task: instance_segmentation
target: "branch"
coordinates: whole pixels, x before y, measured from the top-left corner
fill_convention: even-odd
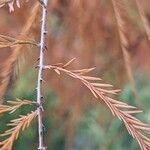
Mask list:
[[[85,86],[89,89],[96,99],[98,99],[100,98],[107,106],[111,111],[113,115],[118,117],[121,121],[122,120],[129,133],[130,134],[131,134],[133,138],[135,138],[140,146],[141,150],[150,150],[150,139],[143,134],[144,131],[150,131],[150,127],[149,124],[144,123],[138,119],[133,116],[133,114],[137,114],[142,112],[142,111],[133,106],[131,106],[123,102],[121,102],[107,96],[106,94],[118,94],[116,93],[120,91],[118,90],[107,89],[110,87],[112,87],[112,85],[103,83],[99,83],[99,82],[101,79],[96,77],[86,76],[84,74],[89,72],[93,70],[93,68],[77,70],[70,70],[66,69],[66,65],[60,66],[62,65],[49,65],[44,67],[46,69],[51,69],[55,71],[56,73],[60,75],[61,72],[65,73],[70,76],[81,81]]]
[[[42,18],[41,31],[40,48],[39,65],[37,66],[39,66],[37,84],[37,102],[39,106],[37,109],[38,113],[38,125],[39,141],[39,145],[38,149],[41,150],[45,150],[46,148],[44,147],[43,132],[43,116],[42,118],[43,112],[43,101],[42,90],[43,74],[44,58],[44,52],[46,47],[45,40],[47,31],[46,30],[46,22],[47,12],[48,0],[44,0],[43,2],[44,4],[42,6]]]

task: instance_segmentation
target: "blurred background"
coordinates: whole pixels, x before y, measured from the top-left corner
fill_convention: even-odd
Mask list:
[[[130,64],[125,63],[118,32],[118,28],[111,0],[50,0],[49,5],[49,11],[47,23],[48,32],[46,56],[45,61],[46,64],[64,63],[75,57],[76,61],[72,64],[71,69],[77,69],[95,67],[97,68],[90,74],[104,79],[103,81],[114,85],[114,88],[118,88],[123,90],[116,96],[117,99],[138,107],[145,112],[138,116],[143,121],[150,123],[150,61],[150,44],[136,4],[134,0],[123,0],[124,4],[123,11],[123,18],[125,22],[124,30],[128,44],[127,51],[130,56]],[[46,82],[44,83],[45,111],[44,117],[45,133],[45,144],[48,150],[134,150],[138,150],[139,146],[127,132],[123,124],[118,119],[113,117],[109,110],[101,102],[94,99],[88,90],[77,81],[65,75],[59,76],[52,72],[46,70],[44,79]],[[24,46],[18,48],[20,52],[16,51],[17,47],[0,49],[0,78],[1,82],[0,89],[0,93],[4,100],[15,100],[16,98],[36,100],[36,89],[37,69],[35,69],[39,52],[37,47],[31,46]],[[36,1],[29,1],[27,2],[21,2],[21,9],[15,8],[15,12],[9,13],[7,6],[0,9],[0,34],[8,35],[16,38],[33,39],[39,42],[40,26],[40,7],[36,6]],[[38,143],[37,126],[36,120],[29,128],[22,132],[19,138],[15,143],[14,150],[32,150],[36,149]],[[10,119],[15,118],[20,114],[26,114],[35,108],[29,107],[23,107],[15,112],[12,116],[8,115],[0,116],[0,133],[7,129],[6,124]],[[141,5],[144,10],[145,16],[149,24],[150,18],[150,0],[141,1]],[[134,80],[134,87],[126,69],[127,65],[131,69]]]

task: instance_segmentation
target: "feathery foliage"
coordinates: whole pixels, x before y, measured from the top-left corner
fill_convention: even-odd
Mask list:
[[[0,143],[1,150],[11,150],[14,142],[18,137],[21,130],[23,130],[28,127],[29,127],[29,126],[34,118],[37,116],[37,112],[35,112],[37,111],[33,112],[29,114],[28,114],[25,116],[20,115],[20,118],[19,118],[12,120],[11,121],[8,125],[8,126],[12,127],[12,128],[6,131],[4,131],[6,132],[0,135],[2,137],[8,136],[10,137],[6,138],[7,139],[1,142]]]
[[[56,73],[60,75],[62,71],[64,73],[65,73],[70,76],[81,81],[91,92],[96,99],[101,98],[103,101],[111,111],[113,115],[118,117],[119,119],[123,121],[125,126],[130,134],[136,139],[140,146],[142,150],[148,150],[150,145],[150,139],[143,134],[144,131],[150,131],[150,125],[142,122],[138,119],[133,116],[133,114],[137,114],[142,112],[144,111],[139,110],[135,107],[122,102],[116,100],[107,96],[106,94],[117,94],[118,90],[114,90],[104,89],[105,88],[112,87],[112,85],[103,83],[95,82],[101,80],[101,78],[98,78],[89,76],[85,76],[83,75],[93,70],[94,68],[85,69],[77,70],[69,70],[65,68],[75,59],[73,59],[67,63],[66,64],[61,66],[53,65],[45,66],[45,69],[51,69],[55,71]]]
[[[16,101],[7,101],[8,104],[11,104],[11,106],[7,105],[0,105],[0,114],[4,113],[5,112],[10,112],[11,113],[15,111],[20,107],[24,105],[28,105],[35,104],[35,102],[27,100],[24,100],[16,99]]]

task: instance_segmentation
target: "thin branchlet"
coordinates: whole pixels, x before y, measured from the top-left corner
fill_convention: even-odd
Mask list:
[[[36,103],[36,102],[28,100],[23,100],[17,99],[14,101],[8,101],[6,102],[10,105],[0,105],[0,114],[7,112],[13,113],[15,111],[22,106],[27,105],[37,104]]]
[[[81,83],[82,83],[89,89],[96,99],[101,99],[111,111],[113,115],[118,117],[124,124],[127,130],[132,136],[134,138],[135,138],[140,146],[141,150],[149,150],[150,148],[150,139],[144,135],[145,130],[146,131],[150,131],[150,125],[143,122],[133,116],[135,114],[137,114],[143,112],[142,110],[138,110],[136,107],[126,104],[128,103],[121,102],[110,97],[106,94],[117,94],[120,90],[107,89],[112,87],[112,85],[104,83],[100,83],[101,79],[102,78],[93,77],[85,75],[85,74],[90,72],[94,69],[93,68],[77,70],[70,70],[66,68],[66,67],[72,63],[72,61],[70,61],[64,65],[48,65],[43,68],[48,69],[54,70],[57,74],[65,73],[70,76],[81,81]]]
[[[13,47],[13,46],[22,45],[29,45],[38,46],[40,45],[36,42],[32,40],[21,40],[13,38],[9,36],[7,36],[0,34],[0,48]]]
[[[37,111],[36,111],[34,112],[33,112],[29,114],[25,115],[27,116],[20,115],[20,118],[12,120],[11,121],[8,125],[8,126],[12,127],[12,128],[6,131],[4,132],[6,133],[0,134],[1,137],[10,136],[4,140],[0,142],[0,149],[3,150],[12,150],[12,147],[14,142],[18,137],[20,132],[26,128],[29,127],[29,126],[34,118],[37,116]]]

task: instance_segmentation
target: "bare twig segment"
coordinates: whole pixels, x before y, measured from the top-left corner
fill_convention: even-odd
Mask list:
[[[44,52],[46,45],[45,45],[46,29],[46,24],[47,10],[48,0],[44,0],[43,2],[44,4],[42,10],[43,8],[42,13],[42,18],[41,31],[40,48],[39,64],[38,67],[39,65],[38,75],[37,92],[37,102],[39,106],[37,109],[38,113],[38,125],[39,141],[39,145],[38,149],[41,150],[45,150],[46,148],[44,147],[43,136],[43,121],[42,117],[43,111],[43,101],[42,90],[43,74],[44,58]]]

